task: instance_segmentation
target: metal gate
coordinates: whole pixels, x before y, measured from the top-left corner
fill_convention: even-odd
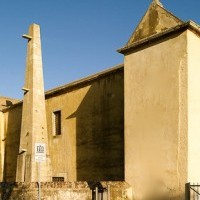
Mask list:
[[[108,186],[107,188],[103,187],[101,183],[99,182],[95,182],[97,183],[92,183],[94,184],[90,185],[90,187],[92,191],[92,200],[110,200],[110,187]]]
[[[200,200],[200,186],[197,182],[197,184],[186,183],[185,186],[185,200]]]

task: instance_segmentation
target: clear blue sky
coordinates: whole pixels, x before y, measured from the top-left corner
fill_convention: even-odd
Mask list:
[[[131,34],[145,13],[152,0],[36,0],[32,1],[28,0],[0,0],[0,22],[1,26],[0,41],[0,67],[1,71],[0,88],[0,95],[21,99],[23,93],[21,90],[24,80],[26,49],[26,40],[21,38],[22,34],[27,33],[29,25],[33,23],[38,23],[41,27],[43,58],[43,63],[45,86],[45,90],[53,88],[114,66],[123,62],[123,56],[115,51],[124,45],[128,40]],[[186,22],[190,19],[200,24],[200,0],[162,0],[164,7]]]

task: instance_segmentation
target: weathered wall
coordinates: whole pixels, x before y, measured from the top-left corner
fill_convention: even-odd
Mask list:
[[[60,182],[56,183],[50,182],[42,182],[41,185],[41,199],[46,200],[64,200],[62,199],[69,200],[87,200],[92,199],[91,196],[91,192],[87,184],[88,183],[81,182],[83,183],[73,182],[75,183],[67,182],[66,183]],[[0,183],[0,187],[1,199],[12,200],[37,200],[38,198],[38,184],[34,182],[32,183]]]
[[[199,182],[200,178],[199,168],[200,160],[200,147],[199,143],[200,123],[200,55],[199,51],[200,47],[200,37],[198,36],[194,33],[190,31],[187,31],[188,41],[188,182],[196,183]]]
[[[180,117],[181,113],[185,114],[186,105],[184,83],[184,72],[187,62],[186,33],[181,33],[156,42],[153,44],[136,50],[125,56],[125,62],[124,66],[125,74],[125,179],[133,188],[134,199],[156,199],[156,197],[163,199],[163,196],[178,199],[183,197],[184,187],[187,177],[186,170],[187,172],[187,144],[186,137],[187,121],[183,123],[183,119]],[[180,102],[185,104],[181,106]]]
[[[8,111],[8,109],[4,114],[5,123],[4,121],[5,131],[5,137],[3,141],[0,141],[5,147],[4,168],[3,176],[3,180],[6,181],[11,182],[16,180],[16,173],[17,161],[17,157],[19,150],[20,131],[21,129],[21,120],[22,110],[21,105],[19,105],[14,107]]]
[[[42,182],[41,185],[41,199],[46,200],[90,200],[94,199],[94,195],[92,199],[92,191],[90,187],[87,183],[88,182],[56,182],[58,183],[52,182]],[[37,200],[38,198],[38,184],[34,182],[32,183],[0,183],[0,197],[1,199],[10,200]],[[126,192],[129,187],[129,185],[124,182],[101,182],[102,187],[105,189],[103,195],[105,198],[103,199],[107,199],[108,194],[110,198],[110,200],[126,200]]]
[[[11,106],[15,103],[19,102],[19,100],[6,97],[0,96],[0,181],[9,180],[9,181],[13,181],[15,170],[15,162],[14,164],[16,157],[13,161],[13,156],[17,155],[17,152],[15,152],[17,144],[17,137],[15,136],[19,135],[19,133],[21,125],[21,109],[15,109],[11,111],[3,113],[1,110],[7,108]],[[10,171],[11,170],[13,172],[8,172],[8,170]],[[10,156],[8,157],[4,156],[6,155]],[[4,164],[5,161],[5,166]]]
[[[10,106],[11,106],[15,103],[19,102],[19,100],[6,97],[2,96],[0,96],[0,110],[7,108]]]
[[[124,110],[123,95],[123,68],[121,68],[89,81],[86,80],[74,87],[67,88],[63,91],[53,95],[49,95],[46,100],[47,122],[50,153],[53,175],[56,177],[65,177],[65,181],[88,180],[124,180],[124,142],[123,137],[124,133],[123,114]],[[7,110],[4,114],[6,139],[0,142],[5,145],[4,181],[15,181],[16,173],[17,156],[19,151],[19,141],[21,124],[22,104]],[[52,113],[57,110],[61,110],[62,118],[62,135],[54,136],[52,132]]]
[[[72,181],[76,180],[80,181],[87,180],[124,180],[124,163],[123,120],[124,118],[123,113],[124,109],[123,100],[123,68],[98,79],[81,84],[74,88],[69,89],[62,94],[56,95],[46,100],[47,118],[49,138],[50,152],[53,172],[53,176],[64,176],[66,180]],[[53,136],[52,131],[52,113],[57,110],[61,110],[62,120],[62,134],[57,136]]]

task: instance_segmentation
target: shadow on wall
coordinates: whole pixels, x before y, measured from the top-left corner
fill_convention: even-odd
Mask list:
[[[12,192],[15,186],[15,185],[14,181],[13,183],[9,182],[11,183],[2,182],[1,184],[0,182],[0,188],[1,200],[9,200],[12,194]]]
[[[76,154],[77,176],[78,181],[118,181],[124,180],[124,92],[123,73],[113,73],[113,74],[102,78],[92,84],[88,92],[81,103],[76,112],[67,118],[76,118]]]
[[[20,105],[9,110],[7,122],[7,132],[5,140],[5,148],[4,167],[4,173],[3,180],[6,182],[15,182],[16,178],[17,158],[19,150],[20,135],[21,125],[22,109]]]
[[[11,101],[7,100],[6,101],[6,106],[8,107],[13,105],[13,103]]]

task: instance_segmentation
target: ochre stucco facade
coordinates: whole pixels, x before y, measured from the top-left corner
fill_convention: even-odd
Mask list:
[[[187,180],[187,154],[186,133],[187,123],[181,121],[182,113],[181,106],[182,98],[181,89],[183,70],[187,69],[187,31],[167,38],[159,40],[143,49],[139,49],[125,56],[125,116],[125,178],[130,185],[135,185],[136,196],[140,194],[147,196],[151,195],[155,195],[156,192],[160,193],[174,191],[178,191],[184,193],[184,184]]]
[[[123,107],[124,103],[123,96],[123,66],[119,66],[98,75],[89,77],[87,79],[70,84],[60,88],[55,89],[46,93],[46,109],[48,133],[48,137],[53,177],[64,177],[64,181],[81,181],[88,180],[92,181],[109,180],[117,181],[124,179],[124,168],[123,164],[124,160],[123,125]],[[6,139],[0,143],[5,146],[6,158],[1,160],[3,166],[4,175],[1,180],[13,182],[16,178],[17,154],[18,156],[21,126],[22,104],[21,102],[9,109],[5,109],[4,113],[0,113],[4,120],[4,131]],[[61,110],[61,120],[62,126],[61,131],[61,135],[53,135],[53,124],[52,122],[53,112],[57,110]],[[94,129],[98,130],[94,136]]]
[[[73,181],[96,180],[123,180],[124,176],[124,171],[123,162],[124,158],[123,129],[123,103],[123,69],[122,66],[99,76],[93,80],[81,83],[76,86],[67,88],[54,96],[47,95],[46,102],[50,152],[53,172],[53,176],[64,176],[68,180]],[[61,110],[61,118],[62,124],[61,135],[53,136],[52,131],[52,113],[57,110]]]

